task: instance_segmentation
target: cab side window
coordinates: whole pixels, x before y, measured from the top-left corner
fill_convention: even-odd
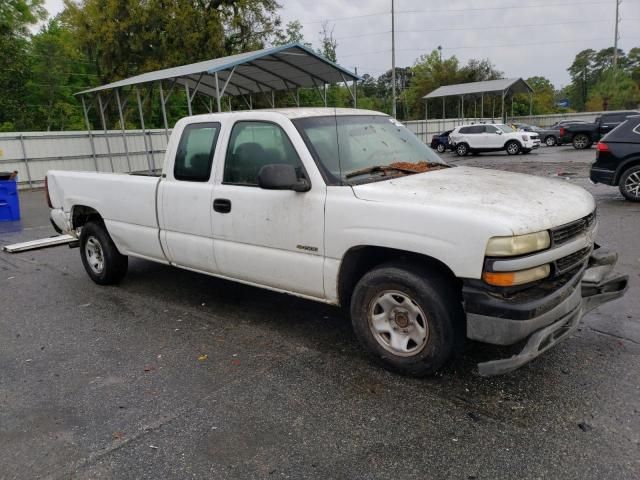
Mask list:
[[[205,182],[209,180],[215,148],[220,127],[220,123],[198,123],[187,125],[182,134],[178,147],[175,159],[174,168],[174,176],[176,180],[200,182]]]
[[[258,186],[258,173],[263,166],[270,164],[289,164],[295,167],[299,175],[302,176],[302,163],[296,151],[288,137],[281,127],[273,123],[256,121],[241,121],[234,125],[229,142],[226,157],[223,178],[223,183],[250,186]]]
[[[493,134],[498,133],[498,129],[494,126],[490,125],[485,125],[484,128],[486,133],[491,133]]]

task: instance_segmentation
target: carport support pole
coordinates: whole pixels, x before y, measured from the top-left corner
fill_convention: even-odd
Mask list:
[[[188,84],[186,82],[185,84],[185,88],[187,100],[188,111],[188,115],[191,116],[192,116],[192,111],[191,98]]]
[[[445,106],[445,98],[443,95],[442,100],[442,124],[443,122],[442,129],[443,131],[446,130],[445,123],[446,123]]]
[[[96,173],[98,170],[98,166],[95,148],[93,136],[91,128],[88,117],[88,113],[85,102],[84,95],[79,96],[81,99],[83,110],[85,122],[87,128],[91,149],[92,155],[94,162]]]
[[[428,99],[425,99],[425,143],[429,142],[428,141]]]
[[[116,99],[117,102],[120,121],[123,143],[123,144],[127,160],[128,170],[130,174],[132,170],[131,167],[129,152],[126,136],[125,125],[123,111],[120,97],[119,93],[119,89],[115,89]]]
[[[462,124],[464,124],[465,115],[464,112],[464,96],[461,96],[461,114]]]
[[[142,104],[140,95],[138,87],[136,85],[135,89],[138,106],[141,127],[143,132],[143,138],[146,156],[148,165],[149,173],[151,173],[152,169],[151,161],[149,153],[149,149],[147,141],[147,134],[144,121]]]
[[[105,137],[105,141],[109,158],[111,170],[113,172],[115,172],[114,168],[113,161],[108,134],[107,126],[105,117],[104,113],[104,109],[101,98],[101,94],[99,92],[97,96],[100,111],[101,121],[103,128]]]
[[[503,90],[501,97],[501,123],[505,123],[505,93]]]
[[[484,95],[482,92],[481,97],[481,117],[483,121],[484,119]]]
[[[511,121],[513,121],[514,111],[514,99],[512,95],[511,102]]]
[[[163,119],[164,124],[165,134],[168,143],[169,138],[168,129],[168,125],[165,102],[164,94],[162,86],[162,81],[159,81],[159,88],[161,103]]]
[[[217,109],[218,113],[222,112],[221,111],[221,105],[220,94],[219,83],[218,74],[216,71],[214,74],[216,91]]]

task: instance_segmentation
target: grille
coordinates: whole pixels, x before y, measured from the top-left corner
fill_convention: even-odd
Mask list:
[[[559,259],[555,261],[556,269],[556,275],[561,274],[577,266],[581,263],[587,260],[587,258],[590,253],[592,247],[585,247],[585,248],[566,256]]]
[[[565,243],[589,229],[595,222],[596,218],[596,213],[595,209],[592,213],[578,220],[561,226],[551,230],[553,245],[559,245]]]

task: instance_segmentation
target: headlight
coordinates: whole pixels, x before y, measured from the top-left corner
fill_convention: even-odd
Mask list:
[[[541,266],[525,270],[513,272],[484,272],[482,277],[485,282],[491,285],[505,287],[521,285],[548,277],[551,269],[549,263]]]
[[[486,250],[486,256],[515,256],[547,249],[550,245],[550,238],[547,230],[535,233],[517,236],[503,237],[494,237],[489,240]]]

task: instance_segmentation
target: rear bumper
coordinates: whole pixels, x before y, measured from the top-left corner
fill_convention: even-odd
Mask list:
[[[610,170],[601,169],[592,167],[590,171],[590,180],[596,183],[600,183],[608,185],[615,185],[615,172]]]
[[[611,275],[617,259],[617,255],[598,249],[591,255],[588,266],[568,282],[565,286],[534,305],[545,313],[526,319],[505,318],[497,315],[494,308],[491,315],[484,315],[480,313],[467,313],[467,336],[471,339],[498,345],[512,345],[521,341],[526,342],[522,350],[511,358],[495,360],[478,364],[479,373],[484,376],[498,375],[515,370],[538,356],[571,334],[577,327],[582,317],[591,310],[602,304],[622,296],[628,288],[626,275]],[[509,304],[504,311],[512,309],[513,305]],[[548,308],[547,302],[553,306]]]

